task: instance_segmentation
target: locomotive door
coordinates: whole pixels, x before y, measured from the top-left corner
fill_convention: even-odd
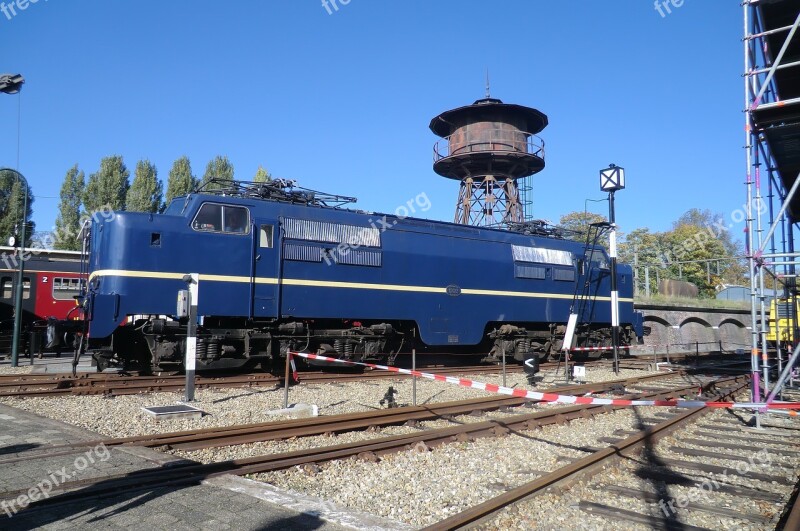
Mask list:
[[[277,317],[279,309],[279,280],[281,269],[281,248],[279,224],[274,220],[255,219],[253,234],[253,283],[252,314],[254,318],[265,317]]]

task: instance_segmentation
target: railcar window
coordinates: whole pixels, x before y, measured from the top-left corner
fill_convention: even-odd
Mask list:
[[[7,299],[12,298],[12,289],[13,283],[11,277],[2,277],[0,283],[2,290],[2,298]]]
[[[31,279],[27,277],[23,277],[23,299],[29,299],[31,295],[30,290],[31,292]]]
[[[70,300],[81,293],[82,283],[81,279],[75,278],[53,278],[52,282],[53,298],[57,300]]]
[[[247,208],[243,207],[216,204],[214,203],[206,203],[201,206],[192,223],[192,228],[198,231],[221,232],[233,234],[247,234],[249,231],[249,212]]]
[[[261,248],[273,248],[273,239],[274,229],[272,225],[261,225],[260,228],[260,244],[259,244]]]

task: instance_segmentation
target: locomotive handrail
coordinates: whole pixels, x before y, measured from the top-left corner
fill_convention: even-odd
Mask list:
[[[510,134],[506,131],[497,131],[493,130],[486,133],[481,134],[482,138],[467,142],[455,142],[456,148],[452,149],[453,144],[451,141],[455,135],[451,135],[438,141],[434,145],[434,162],[453,156],[471,153],[494,152],[524,153],[544,160],[545,148],[545,141],[537,135],[527,132],[521,132]]]

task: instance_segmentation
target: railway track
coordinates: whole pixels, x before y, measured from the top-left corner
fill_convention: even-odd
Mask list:
[[[797,480],[796,464],[787,465],[785,476],[765,465],[766,461],[786,457],[800,459],[800,445],[796,440],[796,430],[771,427],[767,438],[746,426],[742,419],[724,419],[731,413],[701,409],[684,411],[665,411],[656,418],[642,419],[641,429],[635,432],[618,430],[613,438],[605,437],[598,440],[599,448],[589,455],[485,502],[428,527],[429,531],[464,528],[501,529],[514,522],[528,522],[531,527],[548,527],[563,522],[579,522],[598,528],[617,528],[623,525],[637,525],[653,529],[703,530],[712,521],[711,528],[799,529],[800,509],[796,503],[779,523],[780,509],[788,500]],[[559,520],[536,519],[537,509],[544,505],[561,507]],[[738,378],[721,394],[732,397],[745,387],[744,379]],[[706,418],[714,414],[713,421]]]
[[[84,373],[74,376],[70,373],[50,374],[24,374],[0,375],[0,397],[47,397],[77,395],[108,395],[112,396],[156,392],[179,391],[184,389],[185,377],[179,374],[147,375],[130,374]],[[253,387],[273,387],[283,384],[283,378],[262,372],[211,376],[198,375],[195,382],[196,389],[215,389]],[[389,371],[370,370],[363,373],[353,373],[313,371],[300,373],[301,383],[325,383],[387,378],[407,378],[408,376]],[[449,375],[466,374],[497,374],[503,369],[497,365],[486,365],[445,367],[437,365],[418,368],[432,373]],[[653,358],[627,358],[620,361],[620,368],[625,369],[654,370]],[[587,367],[611,367],[610,360],[588,360],[580,363]],[[549,362],[539,365],[543,374],[564,366],[558,362]],[[506,368],[507,373],[517,373],[522,370],[521,366],[509,363]]]
[[[50,498],[34,504],[33,508],[69,502],[77,498],[114,496],[118,492],[150,488],[157,486],[198,483],[204,479],[225,474],[246,475],[287,469],[299,465],[320,463],[355,456],[362,459],[379,460],[381,455],[411,449],[427,451],[431,447],[455,441],[468,441],[480,437],[503,436],[514,430],[529,430],[541,426],[564,423],[572,419],[589,417],[618,409],[612,406],[583,405],[549,408],[543,411],[513,415],[497,419],[461,424],[445,428],[426,430],[410,434],[378,438],[352,443],[205,464],[185,463],[105,478],[100,482],[91,479],[68,482],[52,493]],[[167,441],[174,449],[188,443],[184,448],[202,448],[219,444],[219,435],[204,429],[203,438],[211,433],[212,437],[202,441],[180,439],[181,434],[166,434],[160,439],[151,436],[142,440],[118,440],[119,444],[138,444],[150,445]],[[676,388],[673,384],[662,390],[627,396],[633,399],[666,399],[695,394],[699,388],[696,382],[684,383]],[[479,400],[471,403],[436,405],[439,414],[457,414],[479,406]],[[707,381],[704,387],[710,391],[716,386],[741,381],[743,377]],[[381,411],[380,415],[420,414],[421,408],[398,408],[410,411]],[[287,423],[278,423],[278,430],[272,433],[276,436],[288,437]],[[506,398],[484,403],[487,409],[495,409],[510,399]],[[229,427],[226,444],[235,443],[242,433],[232,433]],[[346,429],[317,424],[307,435],[317,433],[322,429]],[[364,418],[358,426],[373,425],[381,420]],[[306,428],[325,419],[297,422],[295,428],[304,423]],[[19,493],[13,492],[2,492],[0,499],[8,499]],[[667,375],[653,375],[643,380],[650,383]],[[390,423],[407,422],[401,416],[385,421]],[[39,454],[27,452],[17,460]],[[45,457],[53,454],[43,453]]]
[[[200,449],[302,437],[331,434],[397,425],[415,425],[420,422],[439,419],[448,419],[460,415],[476,415],[495,410],[516,408],[532,401],[515,397],[499,396],[487,396],[472,399],[433,404],[428,406],[411,406],[381,410],[299,419],[222,427],[121,438],[100,439],[76,445],[66,445],[58,447],[45,447],[40,450],[50,456],[67,454],[76,448],[91,447],[101,444],[108,446],[137,446],[173,450],[194,451]],[[559,387],[559,394],[580,395],[605,393],[631,386],[641,387],[643,382],[650,383],[642,390],[663,391],[671,388],[664,380],[679,377],[677,373],[663,373],[605,382]],[[688,391],[695,392],[708,380],[700,380],[684,387]],[[653,382],[666,384],[666,387],[652,387]],[[14,461],[0,459],[0,464]],[[60,450],[60,454],[52,453]]]
[[[0,377],[0,397],[46,397],[76,395],[123,395],[153,392],[180,391],[184,389],[185,379],[184,375],[147,376],[88,373],[77,377],[67,374],[43,375],[6,375]],[[283,378],[266,373],[251,373],[220,376],[197,376],[195,382],[196,389],[215,389],[253,387],[272,387],[283,384]],[[300,381],[304,383],[325,383],[390,378],[404,378],[408,376],[389,371],[374,370],[360,373],[300,372]],[[498,374],[501,370],[498,366],[477,366],[425,368],[429,372],[449,375],[466,374]],[[506,369],[509,373],[521,372],[522,367],[509,365]]]

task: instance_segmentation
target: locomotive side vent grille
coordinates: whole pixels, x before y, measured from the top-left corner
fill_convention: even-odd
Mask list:
[[[546,278],[546,268],[519,264],[515,264],[515,276],[518,278],[539,279],[542,280]]]
[[[363,227],[334,223],[288,218],[285,222],[285,238],[330,243],[343,243],[354,246],[381,247],[381,238],[379,229],[371,227]]]
[[[568,251],[535,247],[512,245],[513,257],[514,261],[541,263],[568,266],[573,266],[573,254]]]
[[[345,253],[340,253],[334,250],[328,254],[330,260],[339,264],[354,265],[377,267],[382,267],[382,253],[379,251],[351,250]]]
[[[284,256],[286,260],[316,262],[322,262],[322,248],[306,245],[286,244],[284,250]]]
[[[575,281],[575,271],[571,269],[553,269],[553,276],[554,280],[559,281],[568,281],[572,282]]]

